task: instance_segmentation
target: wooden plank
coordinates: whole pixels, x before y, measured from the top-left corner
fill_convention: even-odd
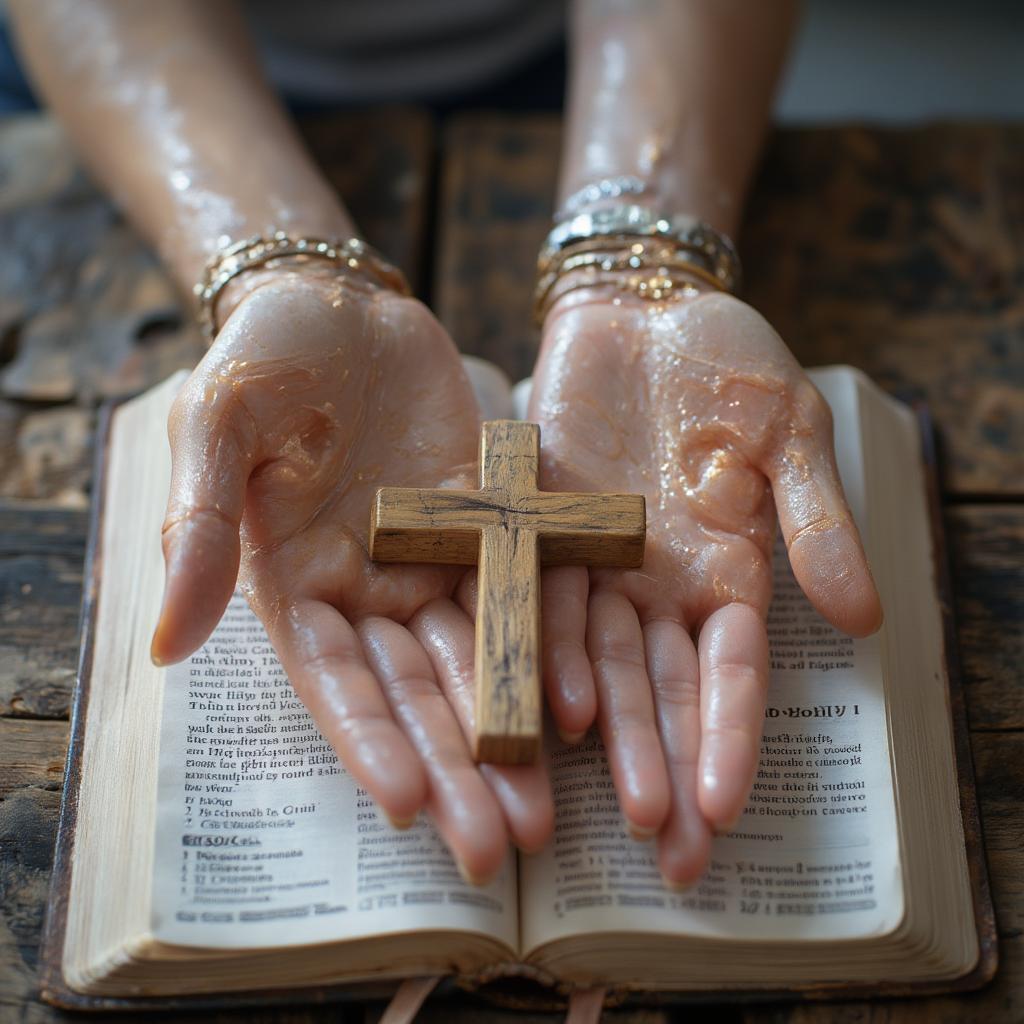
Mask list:
[[[1024,655],[1024,505],[969,505],[952,507],[946,510],[947,537],[950,548],[955,609],[970,728],[975,729],[1024,729],[1024,680],[1021,673]]]
[[[0,394],[9,399],[48,402],[85,402],[140,389],[180,367],[192,365],[203,351],[199,334],[184,318],[176,290],[151,253],[117,214],[113,206],[77,167],[69,145],[55,122],[42,114],[0,120],[0,178],[12,178],[19,184],[0,205],[0,232],[8,241],[9,255],[0,265],[0,311],[9,362],[0,372]]]
[[[0,715],[59,718],[68,716],[78,654],[78,619],[82,588],[82,573],[88,515],[85,511],[0,503]]]
[[[749,278],[748,299],[770,319],[805,364],[845,362],[862,368],[888,389],[928,400],[944,441],[946,486],[955,493],[1022,494],[1024,480],[1024,274],[1024,127],[1016,125],[944,125],[906,130],[829,129],[778,132],[771,143],[748,212],[741,243]]]
[[[0,1016],[17,1006],[23,1015],[34,997],[34,974],[47,896],[60,799],[60,791],[26,786],[16,790],[0,802]]]
[[[769,318],[804,364],[847,363],[863,368],[889,390],[928,400],[945,443],[946,487],[957,494],[1021,495],[1024,484],[1024,288],[1024,126],[948,125],[895,131],[848,128],[778,131],[768,148],[740,237],[747,282],[744,297]],[[456,119],[444,136],[440,223],[442,238],[435,293],[435,308],[462,350],[496,360],[515,380],[531,372],[537,338],[530,324],[530,299],[537,249],[549,225],[559,150],[558,118],[475,114]]]
[[[57,790],[62,783],[68,736],[68,724],[62,721],[26,720],[0,718],[0,801],[24,786]]]
[[[92,471],[95,414],[92,409],[70,404],[39,408],[30,403],[18,403],[0,399],[0,497],[14,497],[46,500],[71,507],[85,507]]]
[[[415,1019],[415,1024],[559,1024],[564,1015],[558,1014],[518,1010],[514,1012],[489,1006],[483,1002],[455,1003],[449,1000],[429,1000]],[[729,1024],[731,1016],[719,1008],[688,1011],[684,1017],[679,1017],[671,1010],[648,1008],[631,1008],[605,1011],[600,1019],[605,1024],[667,1024],[684,1020],[689,1024]],[[366,1024],[379,1024],[384,1007],[376,1006],[367,1010]]]
[[[410,107],[392,107],[303,118],[298,125],[326,177],[344,199],[361,233],[405,273],[415,291],[420,292],[434,132],[432,116],[426,110]]]
[[[531,374],[538,340],[532,324],[532,287],[538,249],[551,224],[560,140],[559,120],[547,115],[500,115],[466,115],[451,120],[443,137],[439,224],[440,238],[434,290],[434,309],[462,351],[496,362],[514,381]]]

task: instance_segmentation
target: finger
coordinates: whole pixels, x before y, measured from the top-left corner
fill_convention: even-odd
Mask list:
[[[770,479],[780,523],[795,576],[810,601],[825,619],[847,634],[861,637],[875,631],[882,622],[882,609],[858,531],[846,502],[835,461],[831,413],[819,393],[808,384],[810,391],[801,400],[796,414],[802,428],[787,433],[763,468]]]
[[[371,666],[385,687],[391,706],[420,755],[429,780],[428,810],[466,878],[479,884],[492,878],[504,863],[508,839],[500,806],[473,761],[456,717],[439,687],[435,672],[423,647],[407,629],[388,619],[374,617],[362,621],[357,628]]]
[[[467,616],[453,602],[439,599],[427,605],[410,621],[409,629],[425,650],[443,691],[460,723],[465,737],[473,737],[475,706],[474,629]],[[541,760],[534,764],[517,766],[477,765],[478,769],[498,800],[513,841],[526,852],[535,852],[544,846],[552,834],[554,825],[554,808],[546,764]]]
[[[596,715],[597,701],[592,671],[585,644],[589,577],[586,567],[567,567],[548,568],[542,572],[542,675],[546,697],[560,737],[567,743],[579,743],[593,723]]]
[[[655,720],[654,706],[646,667],[643,637],[635,608],[625,596],[608,589],[591,594],[588,607],[586,642],[593,669],[598,705],[597,719],[623,812],[635,837],[644,838],[654,835],[662,826],[668,814],[670,802],[668,777]]]
[[[699,671],[698,657],[691,637],[681,623],[665,619],[645,623],[643,630],[646,660],[652,688],[659,732],[667,766],[671,798],[670,812],[657,838],[659,868],[667,884],[672,888],[690,885],[700,877],[706,867],[710,853],[711,831],[700,809],[698,798],[697,772],[700,742]]]
[[[236,585],[240,556],[239,525],[244,511],[246,483],[256,460],[256,436],[248,415],[229,387],[207,400],[203,378],[192,378],[178,396],[170,413],[168,428],[172,460],[170,492],[162,536],[166,573],[163,603],[151,646],[151,659],[157,664],[176,663],[203,644],[219,621]]]
[[[748,605],[733,603],[716,610],[704,623],[699,638],[701,733],[698,798],[704,817],[719,831],[731,831],[743,808],[756,771],[763,724],[768,680],[768,645],[765,624],[760,615]]]
[[[471,622],[475,623],[478,592],[478,577],[475,569],[465,572],[456,588],[453,598],[458,607],[464,612]]]
[[[554,831],[554,806],[546,760],[540,759],[536,764],[514,765],[480,764],[478,769],[499,802],[512,839],[516,846],[526,854],[538,853],[546,846]]]
[[[293,686],[322,733],[356,781],[365,788],[393,822],[400,824],[411,822],[427,800],[427,778],[416,751],[392,716],[391,709],[378,681],[367,664],[359,637],[346,619],[329,604],[306,599],[294,605],[288,612],[266,622],[268,633]]]

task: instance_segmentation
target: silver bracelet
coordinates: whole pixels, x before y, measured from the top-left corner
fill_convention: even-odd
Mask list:
[[[624,195],[641,195],[649,190],[649,183],[634,175],[621,175],[589,183],[570,195],[553,217],[556,222],[564,220],[576,215],[585,207],[610,199],[617,199]]]
[[[694,217],[685,214],[663,215],[641,205],[624,205],[579,214],[555,225],[543,244],[538,257],[538,272],[540,277],[549,274],[561,251],[579,243],[596,243],[603,240],[638,238],[661,238],[672,242],[682,258],[692,252],[694,263],[709,271],[722,290],[736,292],[741,281],[741,266],[735,246],[727,236]]]

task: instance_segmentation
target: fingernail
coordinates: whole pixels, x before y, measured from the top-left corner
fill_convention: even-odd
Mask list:
[[[488,880],[475,877],[468,869],[466,865],[460,860],[456,858],[456,864],[460,875],[465,883],[469,885],[478,887],[486,884]]]
[[[673,892],[679,893],[687,891],[693,888],[695,881],[678,881],[672,880],[662,874],[663,883],[666,888]]]
[[[515,844],[517,850],[524,855],[531,856],[539,854],[544,850],[547,845],[549,836],[531,845],[516,841]]]
[[[738,824],[739,816],[738,816],[725,826],[715,828],[714,834],[719,837],[727,835],[734,831]]]
[[[654,828],[648,828],[639,826],[632,823],[628,823],[628,829],[631,836],[636,842],[647,842],[654,838],[658,830]]]
[[[558,729],[558,735],[562,742],[568,745],[575,745],[582,741],[586,735],[586,731],[578,732],[566,732],[560,729]]]
[[[387,815],[389,821],[394,829],[401,831],[407,830],[416,822],[416,815],[406,818],[397,818],[390,815]]]
[[[150,657],[153,664],[158,667],[162,667],[166,664],[165,659],[157,652],[160,645],[160,638],[162,630],[162,609],[161,616],[158,622],[151,639],[150,652]]]

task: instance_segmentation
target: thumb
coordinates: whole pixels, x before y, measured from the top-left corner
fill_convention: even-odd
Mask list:
[[[808,428],[788,433],[765,467],[771,484],[780,524],[794,574],[806,596],[827,621],[850,636],[866,636],[880,627],[883,611],[860,537],[844,495],[835,460],[831,414],[824,400],[814,391],[802,414]]]
[[[163,603],[151,646],[151,659],[158,665],[181,661],[204,643],[218,623],[236,586],[240,556],[239,528],[245,503],[246,483],[256,460],[257,432],[250,416],[231,385],[215,387],[194,374],[173,405],[167,426],[172,456],[172,474],[167,511],[161,534],[166,571]]]

